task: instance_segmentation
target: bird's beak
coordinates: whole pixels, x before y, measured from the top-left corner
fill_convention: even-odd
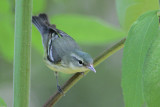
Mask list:
[[[88,69],[89,69],[94,72],[96,73],[96,71],[91,63],[88,67]]]

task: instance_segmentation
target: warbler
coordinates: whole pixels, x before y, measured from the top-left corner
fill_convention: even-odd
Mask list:
[[[54,71],[55,71],[57,82],[57,87],[59,91],[62,91],[58,83],[57,74],[57,72],[61,72],[65,73],[70,74],[70,73],[83,72],[87,70],[92,70],[90,71],[96,72],[96,71],[93,66],[93,60],[91,56],[87,53],[82,51],[73,38],[71,37],[66,33],[56,28],[56,25],[50,23],[48,19],[48,16],[44,13],[42,13],[37,16],[32,16],[32,22],[36,27],[38,29],[42,36],[42,40],[44,51],[44,60],[48,67]]]

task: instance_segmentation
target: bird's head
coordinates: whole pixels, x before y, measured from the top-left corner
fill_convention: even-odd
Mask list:
[[[96,73],[96,71],[93,66],[93,60],[91,56],[87,53],[82,51],[76,50],[70,53],[70,60],[69,58],[70,62],[69,60],[71,66],[76,68],[83,69],[87,70],[88,69]]]

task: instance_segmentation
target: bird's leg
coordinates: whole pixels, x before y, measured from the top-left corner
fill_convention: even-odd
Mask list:
[[[59,92],[63,94],[63,90],[61,88],[58,81],[58,72],[55,72],[56,80],[57,84],[57,88]]]

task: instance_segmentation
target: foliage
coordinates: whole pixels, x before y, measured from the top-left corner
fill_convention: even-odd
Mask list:
[[[160,95],[158,93],[159,86],[158,84],[160,81],[158,78],[159,74],[158,70],[159,67],[158,62],[160,57],[158,55],[158,46],[159,36],[158,32],[159,24],[159,19],[157,15],[157,11],[154,11],[150,12],[147,11],[151,10],[155,10],[159,8],[159,1],[157,0],[151,0],[153,1],[147,0],[117,0],[117,8],[119,19],[121,25],[126,31],[130,28],[128,35],[125,45],[123,57],[122,72],[122,84],[124,99],[126,107],[141,107],[146,101],[146,104],[150,107],[158,107],[159,103],[158,99]],[[141,14],[145,12],[148,12],[142,15]],[[132,25],[133,21],[135,23]]]
[[[123,57],[123,61],[122,72],[123,70],[122,77],[122,85],[126,107],[141,107],[144,102],[143,93],[143,89],[148,87],[143,87],[142,82],[142,78],[143,72],[142,74],[143,68],[147,67],[144,65],[147,54],[150,49],[152,49],[151,44],[157,39],[158,35],[158,20],[157,11],[151,11],[153,12],[149,12],[139,17],[135,23],[132,26],[128,34],[127,40],[125,43],[125,45]]]
[[[144,97],[149,107],[158,107],[160,104],[159,100],[160,98],[160,92],[159,94],[160,87],[159,82],[160,84],[160,71],[159,73],[160,69],[160,50],[159,52],[160,48],[160,34],[156,35],[154,36],[157,36],[156,40],[154,40],[148,51],[147,55],[146,56],[144,65],[142,73],[143,75],[143,87]]]
[[[0,100],[0,107],[7,107],[7,105],[1,97]]]
[[[124,29],[128,31],[128,30],[133,23],[139,16],[145,12],[152,10],[155,10],[159,8],[159,1],[157,0],[116,0],[117,11],[118,13],[119,21],[121,25],[123,28]]]

